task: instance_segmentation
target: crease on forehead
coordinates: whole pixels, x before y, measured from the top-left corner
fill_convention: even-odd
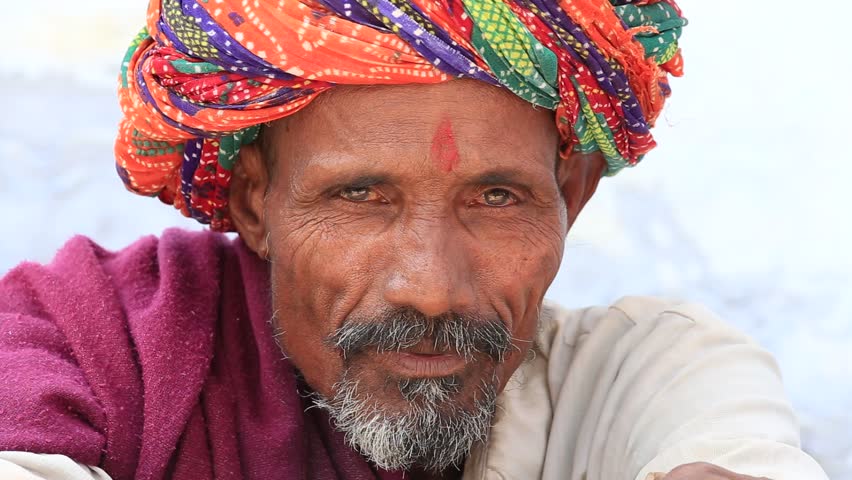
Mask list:
[[[340,151],[363,149],[385,150],[383,146],[422,145],[432,164],[442,171],[451,172],[459,165],[462,154],[489,157],[497,151],[503,154],[521,148],[512,155],[524,157],[533,153],[527,146],[534,142],[520,141],[512,136],[513,128],[471,128],[470,123],[492,123],[482,117],[484,112],[478,108],[489,110],[488,118],[493,120],[495,104],[500,103],[505,117],[517,122],[519,106],[551,115],[551,111],[534,107],[506,90],[472,80],[454,80],[446,84],[432,85],[401,85],[395,86],[375,85],[339,86],[322,93],[302,110],[264,128],[261,145],[267,158],[276,159],[292,148],[312,150],[324,150],[329,146],[339,147]],[[431,135],[418,113],[418,108],[428,101],[432,106],[438,101],[448,107],[436,125],[431,119]],[[288,144],[279,150],[278,140],[286,135]],[[442,94],[437,90],[447,88],[448,84],[455,84],[447,94]],[[359,132],[349,133],[346,124],[357,126]],[[364,115],[364,110],[374,108],[376,115]],[[317,133],[323,136],[317,144],[312,137]],[[421,133],[412,138],[409,133],[415,128]],[[458,101],[458,96],[464,96],[464,103]],[[477,138],[470,138],[474,131]],[[364,133],[373,129],[376,133]]]

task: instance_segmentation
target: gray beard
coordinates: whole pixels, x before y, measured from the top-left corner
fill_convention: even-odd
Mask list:
[[[328,412],[334,421],[338,430],[344,433],[347,442],[379,467],[386,470],[409,470],[415,467],[434,472],[440,472],[451,466],[459,466],[476,442],[485,443],[496,408],[497,379],[484,380],[474,398],[473,407],[466,409],[454,403],[453,398],[460,390],[460,380],[454,377],[409,379],[399,381],[398,387],[408,406],[404,412],[389,412],[370,393],[359,391],[359,381],[351,378],[348,369],[340,382],[334,385],[334,397],[327,399],[317,395],[314,401],[316,405]]]

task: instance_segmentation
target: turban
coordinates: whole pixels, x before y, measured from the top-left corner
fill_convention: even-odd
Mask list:
[[[217,231],[232,230],[227,207],[231,171],[242,146],[255,140],[262,124],[294,114],[326,90],[342,84],[400,84],[445,82],[457,78],[471,78],[505,88],[529,103],[552,110],[562,141],[562,153],[600,151],[606,159],[608,176],[636,163],[655,146],[650,130],[670,93],[668,75],[682,75],[682,61],[677,41],[686,22],[674,0],[150,0],[146,27],[133,41],[125,57],[119,79],[119,99],[123,115],[115,148],[117,171],[129,190],[158,198]]]

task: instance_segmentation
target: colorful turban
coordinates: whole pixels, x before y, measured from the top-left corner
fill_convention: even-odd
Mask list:
[[[683,74],[678,39],[686,22],[674,0],[151,0],[145,29],[134,40],[124,60],[120,77],[119,96],[123,117],[115,149],[118,173],[130,191],[156,197],[218,231],[232,230],[227,207],[231,171],[242,146],[255,140],[262,124],[293,114],[326,90],[340,84],[394,84],[446,82],[455,78],[471,78],[506,88],[529,103],[553,110],[566,153],[601,151],[607,160],[609,176],[638,162],[655,146],[650,130],[670,92],[667,76]]]

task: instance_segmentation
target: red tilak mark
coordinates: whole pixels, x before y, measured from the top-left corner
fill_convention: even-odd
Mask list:
[[[434,136],[431,148],[431,157],[436,166],[446,173],[452,172],[454,168],[458,166],[460,159],[453,132],[451,123],[448,119],[444,119],[440,124]]]

